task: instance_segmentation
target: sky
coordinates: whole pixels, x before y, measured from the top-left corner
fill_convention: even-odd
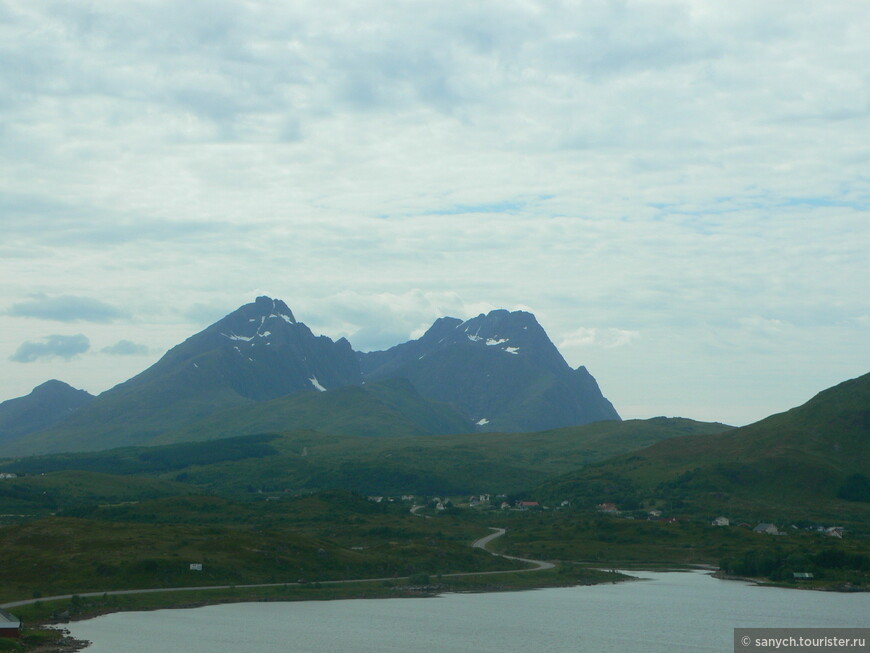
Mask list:
[[[420,335],[440,315],[466,319],[495,308],[531,310],[572,367],[585,364],[623,418],[678,416],[743,425],[803,403],[819,391],[870,370],[870,5],[852,0],[755,0],[401,1],[60,1],[0,0],[0,400],[21,396],[52,377],[97,394],[149,367],[167,350],[260,294],[282,299],[315,333],[349,339],[358,350],[383,349]]]

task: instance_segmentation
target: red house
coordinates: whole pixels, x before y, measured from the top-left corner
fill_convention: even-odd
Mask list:
[[[19,639],[22,625],[19,619],[13,615],[1,609],[0,610],[0,637],[6,638]]]

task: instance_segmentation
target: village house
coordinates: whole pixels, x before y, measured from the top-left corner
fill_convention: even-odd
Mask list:
[[[540,507],[539,503],[535,501],[516,501],[516,507],[520,510],[525,510],[536,509]]]
[[[22,625],[19,619],[10,613],[0,608],[0,637],[6,638],[19,639]]]
[[[609,502],[598,504],[597,508],[599,512],[602,512],[610,514],[617,514],[619,511],[617,505]]]
[[[762,533],[772,535],[779,535],[780,533],[777,528],[774,524],[766,523],[760,523],[752,530],[756,533]]]
[[[730,521],[727,517],[720,516],[713,520],[712,525],[717,526],[730,526]]]

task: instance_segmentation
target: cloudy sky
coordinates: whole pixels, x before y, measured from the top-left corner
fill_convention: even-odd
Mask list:
[[[467,318],[496,307],[532,310],[572,366],[585,364],[624,418],[677,415],[742,425],[799,404],[826,387],[870,371],[870,8],[862,1],[657,0],[376,2],[60,1],[0,0],[0,400],[20,396],[52,377],[96,394],[144,369],[175,344],[260,294],[281,298],[318,334],[348,337],[357,349],[381,349],[418,335],[439,315]]]

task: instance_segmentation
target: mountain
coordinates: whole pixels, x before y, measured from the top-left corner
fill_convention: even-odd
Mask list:
[[[83,451],[149,443],[154,438],[168,431],[179,429],[222,410],[277,398],[291,393],[323,391],[333,388],[363,383],[360,368],[349,342],[343,338],[335,342],[324,336],[314,336],[307,326],[297,320],[283,301],[259,296],[255,302],[245,305],[170,350],[155,364],[138,375],[101,394],[88,405],[54,427],[11,444],[8,452],[14,455],[60,451]]]
[[[544,430],[620,418],[609,401],[604,398],[595,380],[583,366],[572,370],[532,314],[522,311],[496,310],[466,321],[448,317],[438,319],[421,338],[398,345],[388,350],[357,354],[364,377],[369,380],[399,377],[408,379],[422,396],[453,405],[470,417],[480,430],[513,432]]]
[[[50,380],[38,386],[28,395],[0,403],[0,446],[13,441],[28,434],[42,430],[60,421],[92,401],[95,397],[86,391],[76,389],[65,383],[57,380]]]
[[[357,353],[344,337],[336,341],[312,333],[281,300],[260,296],[170,350],[150,368],[107,391],[63,419],[9,441],[3,452],[7,455],[98,450],[116,447],[172,443],[305,428],[352,435],[414,435],[485,431],[536,431],[620,418],[603,395],[586,368],[571,369],[531,313],[500,310],[464,322],[454,318],[440,318],[423,337],[383,352]]]
[[[679,437],[663,441],[629,455],[567,474],[544,484],[536,492],[539,497],[575,499],[578,505],[595,505],[604,501],[627,505],[661,503],[684,506],[686,510],[737,511],[769,520],[776,514],[799,515],[870,515],[870,480],[867,476],[870,465],[870,373],[821,392],[803,405],[752,424],[716,435]]]

